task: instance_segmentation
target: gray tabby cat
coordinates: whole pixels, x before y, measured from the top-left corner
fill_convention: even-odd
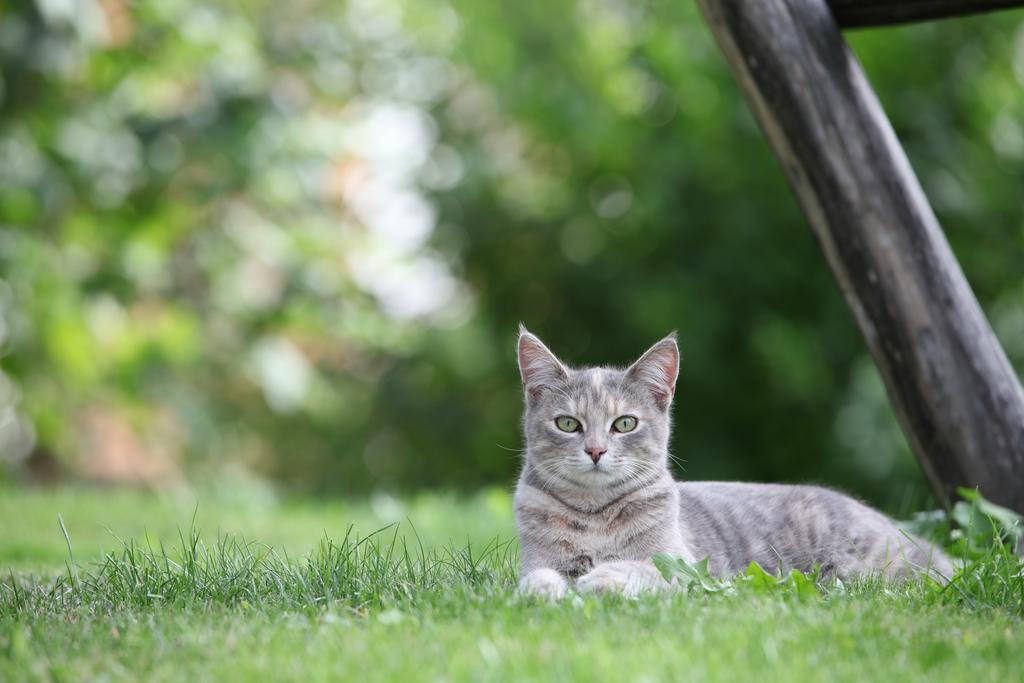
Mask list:
[[[570,369],[555,357],[537,337],[521,327],[517,355],[525,393],[525,463],[513,498],[522,556],[520,591],[555,598],[565,594],[573,582],[577,591],[616,591],[629,595],[670,588],[652,563],[654,553],[672,553],[692,562],[708,556],[710,571],[724,577],[742,571],[753,560],[769,570],[809,570],[818,563],[824,575],[850,576],[875,573],[892,579],[926,571],[941,579],[952,576],[952,564],[940,550],[900,531],[888,517],[841,493],[814,486],[674,481],[668,469],[670,409],[679,367],[679,355],[674,335],[661,340],[626,370],[607,368]]]

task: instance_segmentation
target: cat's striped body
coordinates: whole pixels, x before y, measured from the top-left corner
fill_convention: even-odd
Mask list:
[[[562,364],[536,338],[524,331],[520,336],[519,357],[526,395],[524,426],[528,448],[514,503],[522,553],[522,591],[558,597],[574,582],[578,590],[617,590],[628,594],[670,588],[653,566],[652,555],[666,551],[690,561],[708,557],[710,569],[721,576],[733,575],[754,560],[767,569],[808,571],[817,564],[823,573],[843,577],[871,573],[894,577],[925,571],[948,578],[953,570],[947,558],[930,544],[902,533],[888,517],[845,495],[822,487],[716,482],[674,482],[668,470],[669,409],[678,367],[678,352],[673,338],[660,341],[629,369],[591,368],[574,372]]]
[[[649,483],[623,491],[609,500],[582,507],[545,488],[536,478],[526,474],[521,478],[515,502],[517,524],[523,544],[523,573],[542,567],[549,567],[574,580],[588,573],[597,565],[611,561],[647,558],[658,552],[688,553],[673,513],[678,509],[679,494],[676,483],[667,475]]]

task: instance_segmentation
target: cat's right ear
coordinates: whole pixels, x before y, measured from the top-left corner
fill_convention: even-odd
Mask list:
[[[520,324],[518,343],[518,363],[522,380],[524,391],[528,399],[536,398],[544,388],[565,381],[568,377],[568,370],[538,338]]]

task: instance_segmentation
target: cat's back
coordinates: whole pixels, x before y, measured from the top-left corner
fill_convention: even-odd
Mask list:
[[[845,494],[818,485],[777,484],[728,481],[676,482],[681,499],[681,505],[686,504],[693,506],[693,512],[699,513],[702,505],[710,505],[717,509],[725,508],[724,512],[757,517],[782,513],[784,509],[800,501],[842,507],[848,502],[857,502]]]
[[[753,560],[768,569],[796,569],[807,571],[817,564],[827,571],[837,570],[841,575],[858,572],[861,564],[882,567],[888,558],[910,554],[915,563],[928,561],[927,554],[933,550],[930,545],[915,546],[888,517],[845,494],[819,486],[745,483],[741,482],[682,482],[677,484],[679,495],[679,518],[684,540],[698,557],[709,557],[711,567],[723,575],[741,571]]]

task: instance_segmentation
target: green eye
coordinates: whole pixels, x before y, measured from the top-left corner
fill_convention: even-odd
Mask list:
[[[637,427],[638,421],[636,417],[632,416],[621,416],[614,421],[612,425],[613,431],[621,433],[631,432]]]
[[[570,433],[580,431],[580,424],[578,420],[569,416],[560,416],[555,419],[555,423],[559,430]]]

